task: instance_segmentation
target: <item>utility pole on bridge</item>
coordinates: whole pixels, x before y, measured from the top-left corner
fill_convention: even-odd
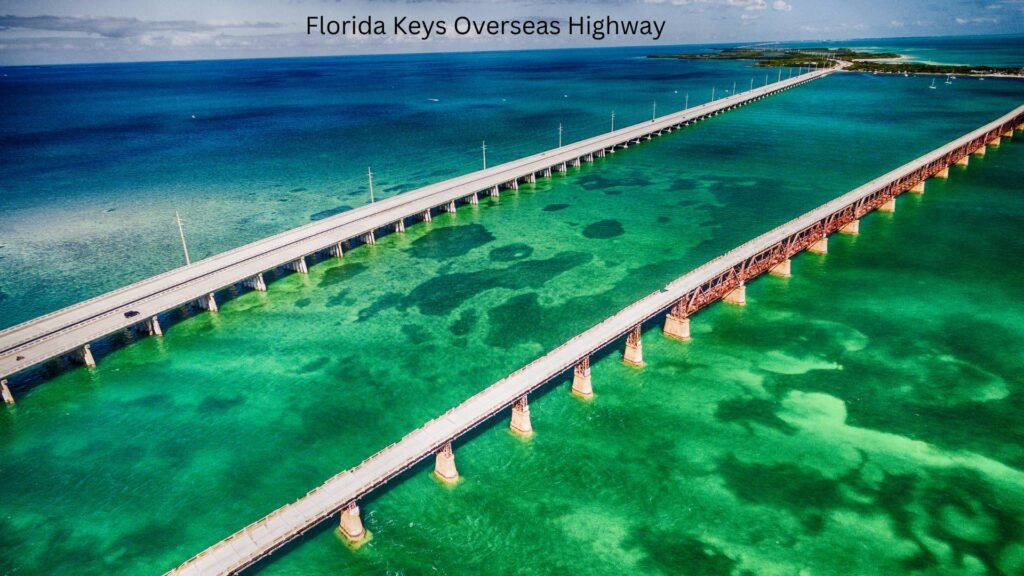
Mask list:
[[[483,169],[487,169],[486,148],[486,142],[482,140],[482,149],[483,165]]]
[[[182,221],[180,217],[180,213],[176,210],[176,221],[179,229],[179,233],[181,240],[183,248],[185,258],[187,267],[191,265],[189,253],[187,245],[183,231],[183,226]]]
[[[373,184],[373,176],[371,167],[368,167],[368,173],[369,191],[371,204],[375,202]]]
[[[560,148],[562,147],[562,143],[563,129],[562,123],[559,123],[558,130],[558,147]]]
[[[611,113],[611,130],[613,133],[615,129],[614,126],[615,113],[613,110]]]

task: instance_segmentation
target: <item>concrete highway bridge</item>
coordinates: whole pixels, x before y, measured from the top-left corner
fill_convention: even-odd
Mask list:
[[[357,501],[428,458],[435,457],[434,473],[443,481],[452,482],[458,479],[452,442],[506,410],[511,410],[511,429],[522,434],[532,433],[528,396],[546,384],[572,373],[572,392],[586,399],[593,394],[589,357],[625,337],[624,362],[634,365],[643,364],[642,325],[663,316],[665,334],[683,340],[690,338],[690,316],[718,300],[744,305],[746,284],[763,274],[790,275],[790,258],[803,251],[826,253],[830,234],[857,234],[859,219],[873,211],[895,211],[897,196],[905,192],[923,193],[928,178],[947,178],[951,164],[967,165],[971,154],[984,154],[986,149],[1024,127],[1024,105],[1004,116],[808,212],[712,260],[622,310],[480,392],[349,470],[343,471],[298,500],[279,509],[217,543],[168,573],[175,575],[215,575],[236,573],[254,564],[308,530],[334,516],[343,535],[354,543],[366,538]],[[628,143],[655,133],[648,127],[631,127],[628,135],[580,147],[577,152],[556,157],[556,162],[567,162],[596,150],[608,152],[618,142]],[[679,126],[682,116],[660,122],[656,131]],[[543,169],[544,161],[527,167],[527,175]]]
[[[218,295],[223,298],[227,289],[241,285],[256,290],[266,290],[265,272],[282,268],[307,273],[307,258],[325,255],[341,258],[346,248],[361,243],[374,243],[380,232],[404,232],[408,222],[429,221],[437,211],[456,212],[458,203],[478,204],[480,195],[498,196],[502,189],[517,189],[520,182],[535,182],[537,177],[550,177],[554,171],[567,172],[569,168],[664,135],[691,124],[828,75],[848,64],[840,61],[836,67],[809,72],[737,94],[523,158],[397,195],[192,263],[0,331],[0,392],[7,403],[15,402],[8,379],[55,358],[69,358],[87,366],[96,366],[91,344],[103,338],[127,329],[161,336],[160,315],[183,306],[195,305],[216,313]]]

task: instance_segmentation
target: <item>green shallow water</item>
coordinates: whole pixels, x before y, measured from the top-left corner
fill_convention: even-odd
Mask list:
[[[144,339],[103,356],[98,369],[70,371],[20,396],[17,408],[0,412],[0,477],[8,487],[0,517],[2,573],[153,573],[166,569],[322,482],[566,339],[706,260],[1019,105],[1024,85],[993,81],[937,94],[913,79],[842,75],[808,85],[555,178],[380,241],[271,284],[269,293],[248,293],[224,303],[218,316],[203,314],[174,324],[163,339]],[[750,286],[748,309],[716,307],[695,319],[695,341],[684,345],[647,335],[648,369],[631,372],[611,357],[594,367],[598,398],[588,406],[570,400],[564,386],[534,401],[536,439],[525,443],[508,436],[503,421],[457,449],[464,482],[448,491],[421,472],[375,497],[364,507],[374,541],[352,554],[327,526],[264,568],[269,573],[565,572],[727,573],[730,569],[785,573],[806,565],[815,573],[917,566],[933,572],[1018,561],[1020,462],[1012,416],[1020,385],[1015,349],[1020,344],[1019,241],[1006,231],[1019,229],[1020,144],[1013,141],[921,198],[904,199],[894,219],[868,218],[855,245],[843,238],[823,261],[801,256],[788,283],[767,279]],[[898,240],[916,230],[927,238]]]
[[[1019,196],[1024,145],[1016,141],[965,169],[954,170],[950,182],[930,182],[925,196],[903,195],[895,215],[873,214],[864,219],[858,237],[832,237],[828,256],[804,254],[794,259],[792,279],[765,277],[749,285],[747,307],[718,304],[692,318],[693,339],[685,344],[662,336],[656,326],[644,333],[645,368],[627,368],[615,352],[592,366],[596,397],[588,404],[569,395],[567,380],[530,402],[536,436],[525,441],[509,433],[505,419],[455,449],[462,479],[455,488],[441,487],[425,469],[363,504],[363,514],[374,539],[355,552],[345,548],[334,530],[321,531],[260,572],[269,575],[304,574],[312,568],[343,573],[542,574],[1020,574],[1024,569],[1024,451],[1021,447],[1024,386],[1020,349],[1024,342],[1024,296],[1019,269],[1024,260],[1024,241],[1004,232],[1024,225],[1024,200]]]

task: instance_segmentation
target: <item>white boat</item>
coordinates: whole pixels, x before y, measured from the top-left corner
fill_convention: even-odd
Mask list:
[[[933,77],[932,83],[929,88],[932,89],[936,89],[935,83],[935,79]]]

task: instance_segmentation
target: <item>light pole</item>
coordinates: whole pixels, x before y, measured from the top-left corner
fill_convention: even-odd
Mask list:
[[[685,94],[685,98],[684,111],[687,110],[688,110],[688,93]]]
[[[711,102],[713,102],[715,98],[715,89],[713,86],[711,96]]]
[[[486,145],[485,141],[482,141],[482,151],[483,165],[483,169],[487,169],[486,150]]]
[[[562,143],[563,127],[561,123],[559,123],[558,130],[558,147],[560,148],[562,147]]]
[[[371,204],[375,202],[374,192],[373,185],[373,176],[371,167],[368,167],[368,174],[369,192],[370,196]]]
[[[178,211],[176,211],[176,221],[179,229],[179,233],[183,248],[185,258],[187,267],[191,265],[189,253],[187,245],[183,231],[183,225]]]
[[[611,130],[613,133],[615,129],[614,126],[615,114],[613,110],[611,113]]]
[[[654,122],[656,118],[656,101],[652,101],[652,122]]]

